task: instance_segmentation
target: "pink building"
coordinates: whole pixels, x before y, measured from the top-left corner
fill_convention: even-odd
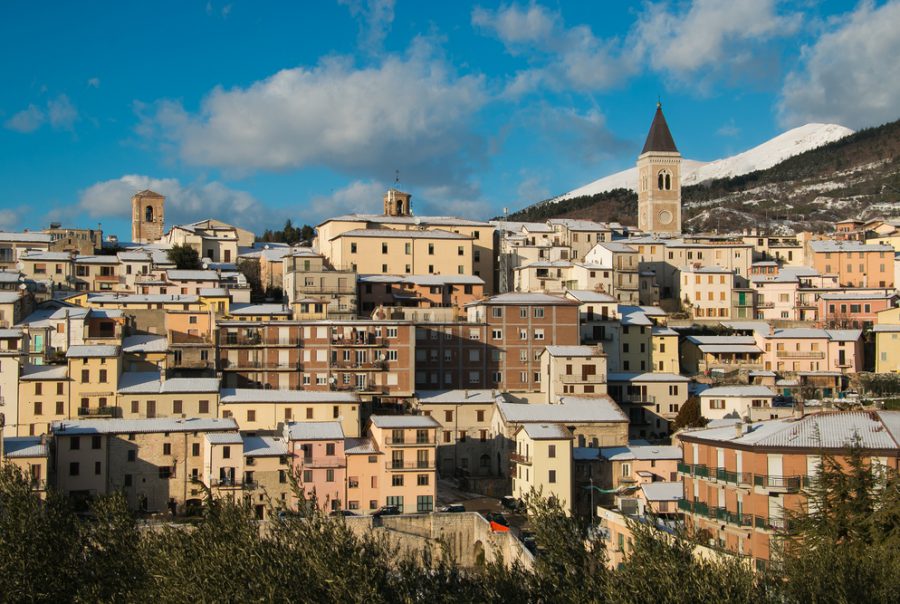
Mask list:
[[[877,313],[881,311],[892,307],[897,299],[896,294],[883,291],[871,291],[861,292],[850,290],[843,292],[829,292],[819,295],[819,319],[829,326],[860,328],[870,327],[877,322]]]
[[[285,425],[284,435],[288,445],[288,453],[292,460],[293,469],[307,498],[316,496],[319,507],[324,510],[341,510],[344,503],[347,465],[344,449],[344,435],[340,422],[291,422]]]

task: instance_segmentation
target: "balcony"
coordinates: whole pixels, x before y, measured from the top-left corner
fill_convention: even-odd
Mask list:
[[[106,417],[116,417],[118,413],[118,407],[103,406],[101,407],[91,408],[79,407],[77,413],[79,417],[95,417],[99,418]]]
[[[207,334],[190,334],[178,331],[169,331],[169,343],[173,345],[178,344],[207,345],[212,345],[212,338]]]
[[[437,444],[436,436],[424,439],[414,438],[407,439],[403,438],[396,439],[389,437],[385,438],[385,444],[393,446],[400,446],[415,447],[432,446]]]
[[[761,475],[754,475],[754,486],[776,492],[792,493],[799,491],[803,483],[803,477],[799,476],[783,476]]]
[[[367,346],[380,347],[387,346],[387,340],[383,337],[379,337],[372,333],[361,333],[354,336],[343,337],[339,336],[332,336],[330,343],[334,346]]]
[[[302,457],[302,466],[305,468],[341,468],[346,467],[346,459],[334,456],[328,456],[324,457]]]
[[[338,360],[329,361],[329,368],[343,370],[367,370],[380,371],[387,370],[387,363],[384,361],[374,361],[362,362]]]
[[[620,402],[626,404],[637,404],[641,405],[650,404],[656,404],[656,397],[653,395],[649,395],[631,394],[629,395],[625,395]]]
[[[510,453],[509,458],[511,462],[519,464],[528,465],[532,465],[532,458],[518,453]]]
[[[188,359],[183,359],[181,360],[174,360],[170,361],[170,366],[174,368],[183,369],[193,369],[197,370],[214,369],[215,365],[211,360]]]
[[[300,361],[288,362],[250,360],[240,360],[232,362],[226,359],[222,359],[222,368],[231,370],[254,369],[279,370],[300,370]]]
[[[386,462],[385,466],[387,470],[401,471],[408,470],[435,470],[435,464],[434,460],[423,460],[408,462],[392,460],[393,461]]]
[[[562,374],[560,377],[562,383],[567,384],[602,384],[606,382],[606,376],[598,374],[588,375],[580,374],[582,375],[574,374]]]
[[[777,358],[794,359],[825,359],[825,351],[787,351],[779,350],[775,352]]]

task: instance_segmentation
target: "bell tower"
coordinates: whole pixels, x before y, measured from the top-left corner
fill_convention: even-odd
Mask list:
[[[411,195],[400,191],[394,188],[390,188],[386,193],[384,197],[384,215],[397,217],[400,216],[411,216]]]
[[[138,243],[152,243],[161,239],[164,231],[164,213],[165,197],[150,190],[144,190],[132,196],[132,241]]]
[[[682,226],[681,211],[681,186],[680,179],[681,157],[667,124],[661,108],[659,102],[643,149],[637,160],[638,176],[638,228],[642,231],[649,233],[680,234]]]

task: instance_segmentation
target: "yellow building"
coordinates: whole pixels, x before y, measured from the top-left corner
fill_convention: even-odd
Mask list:
[[[66,355],[70,380],[70,399],[79,416],[111,417],[116,400],[116,394],[121,367],[120,347],[113,345],[78,345],[69,347]]]
[[[19,381],[20,369],[27,360],[29,339],[18,329],[0,329],[0,410],[4,418],[4,425],[0,427],[3,436],[14,436],[19,434],[21,420],[19,416]]]
[[[221,392],[220,405],[220,416],[226,418],[235,418],[243,431],[274,431],[279,429],[279,425],[290,422],[319,421],[339,421],[346,437],[359,437],[361,430],[361,403],[358,394],[347,392],[223,388]]]
[[[877,324],[872,328],[875,335],[876,356],[875,373],[887,373],[900,371],[900,307],[883,310],[877,314]]]
[[[556,500],[567,513],[571,513],[572,507],[572,434],[561,424],[538,424],[528,423],[517,429],[515,436],[515,453],[510,455],[513,490],[513,496],[520,500],[532,493]]]
[[[18,418],[17,433],[21,436],[29,435],[33,436],[49,433],[51,425],[54,422],[77,417],[77,409],[73,408],[70,402],[70,381],[68,375],[68,365],[23,365],[18,385]]]
[[[257,518],[262,519],[267,517],[270,510],[288,507],[292,488],[289,478],[291,468],[286,441],[281,437],[243,434],[244,476],[245,491],[244,496],[253,509]]]

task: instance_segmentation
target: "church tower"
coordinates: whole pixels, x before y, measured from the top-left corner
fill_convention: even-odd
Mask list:
[[[681,159],[663,113],[659,102],[643,149],[637,160],[638,176],[638,228],[646,233],[680,234],[682,226],[681,213],[681,188],[680,177]]]
[[[132,196],[132,241],[138,243],[152,243],[161,239],[164,231],[164,211],[165,197],[150,190],[144,190]]]
[[[390,188],[386,193],[384,197],[384,215],[396,217],[401,216],[411,216],[411,195],[400,191],[394,188]]]

